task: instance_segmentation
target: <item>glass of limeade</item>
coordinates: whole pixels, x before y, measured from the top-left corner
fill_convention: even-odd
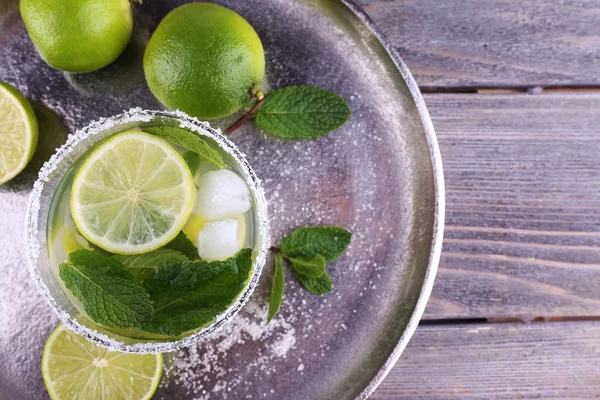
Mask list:
[[[172,351],[189,345],[211,334],[234,316],[248,299],[257,284],[266,257],[268,245],[267,207],[261,183],[244,157],[234,144],[208,125],[181,112],[150,111],[137,108],[113,117],[96,121],[72,135],[41,170],[30,197],[26,225],[26,239],[29,268],[40,292],[67,327],[100,345],[113,350],[134,353],[152,353]],[[191,135],[201,139],[189,141]]]

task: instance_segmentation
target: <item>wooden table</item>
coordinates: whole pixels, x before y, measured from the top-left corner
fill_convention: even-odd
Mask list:
[[[424,319],[398,364],[371,398],[376,399],[430,398],[600,398],[600,90],[600,2],[593,0],[391,0],[361,0],[361,4],[405,60],[422,89],[436,129],[444,163],[447,206],[445,240],[439,272]]]

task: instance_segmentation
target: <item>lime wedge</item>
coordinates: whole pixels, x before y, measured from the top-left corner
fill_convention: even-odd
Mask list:
[[[78,230],[87,240],[108,251],[120,254],[138,254],[154,250],[170,242],[181,230],[190,215],[194,202],[195,189],[192,175],[182,156],[165,140],[139,131],[129,131],[113,136],[103,143],[83,162],[74,180],[71,193],[71,213]]]
[[[0,185],[13,178],[23,170],[31,159],[36,149],[38,138],[38,127],[34,112],[28,101],[14,88],[6,83],[0,82]]]
[[[161,354],[154,354],[142,355],[113,352],[89,342],[85,338],[66,329],[61,323],[52,333],[48,339],[44,348],[42,359],[42,375],[48,392],[52,400],[66,400],[77,399],[81,400],[126,399],[136,400],[141,399],[150,399],[158,386],[162,373],[163,363]]]

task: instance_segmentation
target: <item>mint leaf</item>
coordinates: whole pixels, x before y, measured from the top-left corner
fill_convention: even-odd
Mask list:
[[[292,271],[294,275],[307,290],[314,294],[321,295],[325,294],[331,291],[332,287],[332,282],[328,273],[326,272],[318,278],[311,278],[301,275],[297,269],[292,264]]]
[[[324,257],[318,254],[311,259],[299,258],[289,258],[288,261],[290,261],[297,274],[307,278],[318,278],[323,275],[326,271],[326,261]]]
[[[155,126],[153,127],[147,127],[143,128],[143,131],[163,138],[168,140],[174,144],[197,153],[203,158],[220,168],[225,167],[225,164],[220,154],[208,144],[197,134],[180,127],[168,126]]]
[[[111,257],[117,261],[131,273],[135,279],[139,282],[143,281],[150,273],[157,271],[159,266],[165,263],[179,262],[188,261],[188,258],[182,252],[170,249],[162,248],[151,252],[135,255],[115,255]]]
[[[151,324],[144,327],[143,329],[150,332],[175,337],[181,336],[185,333],[194,330],[198,330],[216,321],[216,317],[225,311],[227,307],[192,307],[181,303],[177,303],[172,306],[166,311],[157,312],[154,316]]]
[[[312,86],[289,86],[269,92],[265,95],[264,103],[256,115],[256,122],[258,126],[281,138],[297,140],[317,138],[339,128],[345,123],[351,114],[349,106],[342,98],[331,92]]]
[[[81,249],[69,254],[67,261],[59,266],[60,270],[59,274],[65,285],[83,305],[86,312],[94,322],[109,328],[118,328],[125,329],[141,327],[151,321],[153,309],[148,294],[127,270],[126,270],[115,260],[105,256],[94,250]]]
[[[311,259],[317,255],[321,255],[326,261],[331,261],[338,257],[346,248],[350,244],[351,238],[351,233],[342,227],[303,227],[295,230],[287,237],[282,240],[280,244],[280,249],[283,254],[290,258],[298,258]]]
[[[230,306],[245,288],[252,270],[252,250],[248,248],[242,250],[228,260],[211,262],[203,261],[191,261],[164,263],[159,267],[157,272],[153,273],[144,280],[144,287],[148,292],[154,304],[155,311],[153,317],[152,322],[143,328],[150,331],[173,336],[177,336],[185,332],[202,327],[210,323]]]
[[[198,250],[191,241],[182,230],[173,240],[163,247],[163,249],[170,249],[178,251],[184,254],[188,258],[192,260],[199,259]]]
[[[88,242],[90,249],[94,250],[108,257],[113,255],[114,254],[110,252],[106,250],[105,250],[91,242],[88,241]]]
[[[280,254],[275,254],[275,260],[274,275],[272,283],[271,291],[269,308],[268,312],[267,323],[268,324],[278,312],[283,299],[284,285],[284,277],[282,255]]]
[[[183,154],[183,157],[190,170],[192,177],[195,176],[197,170],[198,170],[200,163],[200,156],[199,154],[195,152],[190,150]]]

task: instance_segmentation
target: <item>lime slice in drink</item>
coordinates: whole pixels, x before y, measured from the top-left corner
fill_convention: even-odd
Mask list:
[[[195,188],[192,175],[182,156],[165,140],[139,131],[129,131],[115,135],[99,146],[82,164],[74,180],[71,195],[71,214],[79,232],[89,241],[110,252],[121,254],[138,254],[154,250],[170,242],[180,231],[185,224],[193,208]]]
[[[26,166],[31,159],[36,149],[38,138],[38,127],[34,112],[28,101],[14,88],[6,83],[0,82],[0,184],[7,182],[21,172]]]
[[[198,215],[192,213],[189,218],[182,230],[197,248],[197,240],[198,232],[201,231],[204,226],[207,222],[205,219]]]
[[[48,339],[44,348],[42,359],[42,375],[49,394],[52,400],[69,400],[74,399],[85,400],[118,399],[150,399],[158,386],[162,373],[163,363],[161,354],[154,354],[142,355],[113,352],[89,342],[85,338],[70,331],[61,323],[52,333]]]

